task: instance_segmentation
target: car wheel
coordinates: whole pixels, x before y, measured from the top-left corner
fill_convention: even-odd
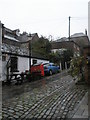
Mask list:
[[[49,72],[49,75],[52,75],[53,74],[51,69]]]

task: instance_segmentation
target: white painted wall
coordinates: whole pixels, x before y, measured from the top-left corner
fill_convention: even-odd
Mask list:
[[[66,50],[68,49],[62,48],[60,49],[52,49],[51,51],[55,53],[58,51],[60,53],[61,53]]]
[[[22,57],[18,57],[18,69],[20,73],[26,71],[24,70],[29,70],[29,58]],[[6,80],[7,69],[6,66],[9,56],[9,54],[7,58],[5,62],[4,60],[2,63],[2,79],[3,81]],[[34,58],[34,60],[37,60],[37,63],[48,63],[50,62],[46,60],[36,59]],[[31,64],[32,66],[32,61],[33,59],[31,59]]]
[[[33,59],[36,60],[37,60],[37,64],[40,63],[49,63],[49,61],[47,60],[38,59],[32,58],[31,61],[31,66],[33,63]]]
[[[90,0],[88,3],[88,35],[90,41]]]
[[[19,72],[24,72],[25,70],[29,70],[29,58],[22,57],[18,57],[18,68]],[[6,61],[2,61],[2,81],[6,80],[7,70],[6,66],[8,59],[7,57]],[[8,56],[9,58],[9,55]]]
[[[25,70],[29,70],[29,58],[22,57],[18,57],[18,68],[19,72],[24,72]]]
[[[51,51],[55,53],[56,53],[56,51],[60,50],[58,49],[52,49]]]

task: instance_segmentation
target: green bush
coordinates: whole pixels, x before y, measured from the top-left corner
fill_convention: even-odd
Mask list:
[[[79,81],[80,80],[83,80],[84,76],[85,64],[86,61],[84,57],[83,56],[79,56],[77,57],[73,57],[70,62],[70,71],[69,72],[72,77],[77,77]]]

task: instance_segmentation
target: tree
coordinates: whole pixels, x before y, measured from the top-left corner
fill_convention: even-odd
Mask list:
[[[36,41],[32,43],[32,52],[38,53],[46,57],[49,57],[49,53],[51,52],[51,45],[48,39],[43,37],[43,36]]]
[[[65,50],[62,55],[61,58],[63,59],[61,61],[65,63],[66,61],[68,69],[70,66],[70,61],[73,56],[73,52],[72,51],[68,49],[69,50]]]
[[[54,53],[53,52],[49,54],[49,58],[50,62],[57,63],[55,64],[60,64],[60,54],[58,52]]]
[[[70,61],[72,56],[73,58],[73,52],[69,50],[66,50],[62,52],[62,53],[58,51],[57,51],[54,53],[50,53],[49,56],[50,61],[58,64],[59,66],[60,62],[61,62],[63,70],[65,67],[65,61],[67,63],[67,67],[71,66],[70,65]]]
[[[52,62],[55,63],[59,65],[60,63],[60,61],[63,65],[64,67],[66,61],[68,65],[69,68],[69,60],[70,62],[72,55],[73,57],[73,52],[70,50],[66,50],[62,52],[62,53],[58,51],[54,53],[51,52],[51,45],[50,41],[46,38],[42,36],[42,37],[37,40],[38,41],[32,42],[32,46],[31,44],[32,48],[32,52],[39,54],[49,59],[51,63]]]
[[[78,57],[74,57],[71,59],[70,66],[70,73],[72,77],[77,77],[79,81],[80,80],[83,80],[84,78],[84,72],[86,60],[85,59],[83,56],[76,56]]]

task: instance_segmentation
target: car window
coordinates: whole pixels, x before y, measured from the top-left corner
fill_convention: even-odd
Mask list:
[[[44,63],[46,64],[42,64],[45,66],[57,66],[53,63]]]
[[[47,64],[44,64],[44,66],[49,66],[49,63],[45,63]]]
[[[52,66],[55,66],[55,64],[52,64]]]
[[[52,64],[49,65],[54,66],[56,65],[52,63]]]

